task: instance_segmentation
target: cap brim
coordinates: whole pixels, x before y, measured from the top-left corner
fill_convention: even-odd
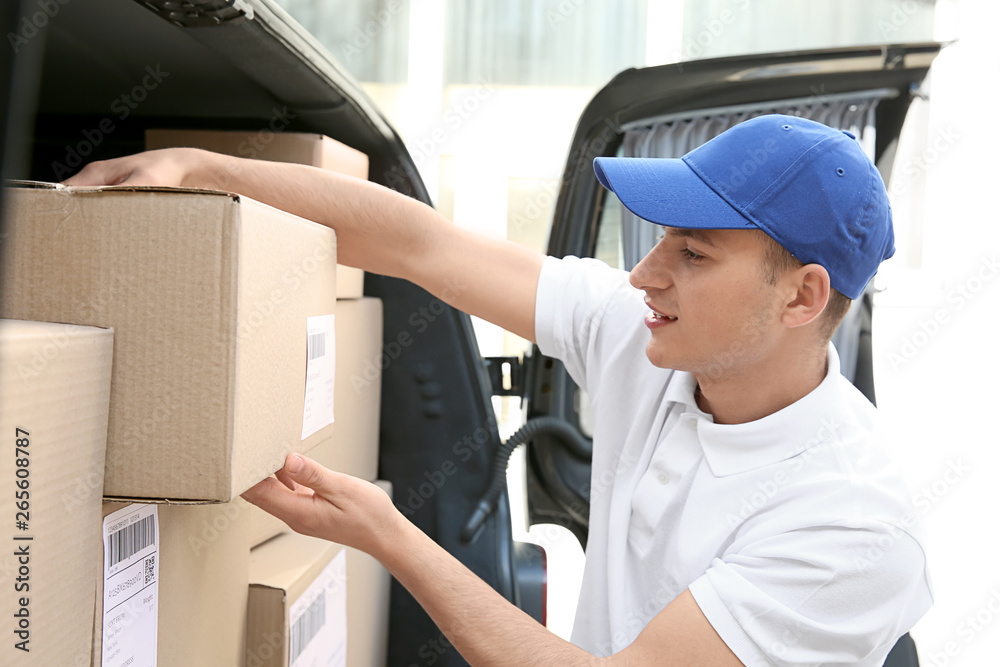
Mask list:
[[[594,159],[594,170],[601,185],[615,193],[626,208],[639,217],[654,223],[671,227],[697,229],[736,229],[757,228],[757,226],[722,198],[699,177],[682,159],[662,158],[633,158],[599,157]]]

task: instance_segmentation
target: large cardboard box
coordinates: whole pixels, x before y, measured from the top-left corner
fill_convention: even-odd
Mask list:
[[[252,132],[236,131],[149,129],[146,133],[146,150],[176,147],[193,147],[234,156],[314,166],[368,180],[369,164],[367,155],[328,137],[319,134],[272,132],[267,129]],[[359,269],[338,264],[338,298],[360,298],[363,293],[363,272]],[[227,188],[227,174],[219,174],[220,183],[217,187]]]
[[[316,664],[345,665],[352,667],[384,667],[386,661],[390,578],[388,572],[368,554],[333,543],[294,533],[285,533],[253,549],[250,558],[250,582],[246,660],[246,667],[287,667],[299,656],[315,656]]]
[[[307,455],[326,467],[374,482],[378,473],[378,454],[380,414],[382,354],[382,301],[375,298],[338,301],[336,321],[336,376],[334,393],[336,397],[336,420],[332,427],[332,437],[310,450]],[[283,522],[255,507],[251,511],[251,544],[255,546],[288,529]]]
[[[246,636],[249,548],[246,520],[248,503],[239,498],[233,502],[210,505],[136,504],[104,502],[102,515],[118,517],[108,525],[110,537],[104,533],[100,522],[91,526],[93,533],[104,538],[103,551],[99,545],[94,563],[102,564],[98,579],[98,601],[95,614],[93,665],[101,665],[105,653],[104,667],[124,667],[155,658],[157,667],[209,667],[242,665]],[[133,570],[127,570],[105,587],[103,575],[111,562],[128,564],[120,552],[123,545],[140,558]],[[149,523],[140,543],[135,537],[144,522]],[[155,523],[142,514],[155,511]],[[109,638],[106,652],[103,637]]]
[[[336,420],[333,425],[330,439],[319,444],[309,452],[309,456],[326,467],[373,482],[378,476],[378,464],[382,369],[389,357],[383,360],[383,309],[381,300],[374,298],[364,298],[356,300],[342,300],[337,303],[336,344],[337,369],[334,392],[337,397]]]
[[[7,524],[0,553],[0,612],[4,640],[0,646],[0,665],[88,665],[91,650],[95,580],[98,564],[92,557],[100,548],[100,539],[91,527],[99,520],[112,365],[113,331],[60,324],[0,320],[0,431],[3,435],[3,454],[0,458],[0,510]]]
[[[336,241],[334,231],[246,198],[220,192],[162,188],[17,188],[6,190],[6,237],[0,245],[0,316],[111,327],[116,331],[104,496],[108,497],[228,501],[277,469],[290,451],[304,452],[331,436],[332,411],[333,316],[336,306]]]

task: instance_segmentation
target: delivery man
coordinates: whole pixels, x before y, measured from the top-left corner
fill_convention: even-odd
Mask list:
[[[456,307],[537,342],[542,352],[562,360],[573,377],[591,396],[595,423],[590,532],[573,644],[557,637],[512,605],[406,520],[378,487],[290,454],[282,470],[245,493],[245,498],[284,520],[297,531],[358,548],[376,557],[414,596],[472,665],[881,665],[895,641],[923,615],[932,602],[923,549],[912,534],[914,517],[903,486],[883,451],[874,408],[841,375],[831,335],[850,304],[895,248],[885,184],[852,135],[797,117],[768,114],[740,124],[679,159],[597,158],[596,177],[636,215],[664,227],[664,237],[628,275],[592,259],[545,257],[520,246],[457,228],[426,205],[371,183],[306,166],[244,160],[191,149],[167,149],[89,165],[68,185],[123,184],[212,187],[225,175],[229,189],[336,229],[340,263],[411,280]]]

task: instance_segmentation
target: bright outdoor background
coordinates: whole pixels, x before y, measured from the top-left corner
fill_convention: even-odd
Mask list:
[[[996,206],[998,141],[993,116],[1000,59],[995,44],[1000,4],[994,0],[586,0],[279,0],[363,85],[404,138],[439,209],[455,223],[544,250],[562,168],[576,120],[592,95],[621,69],[710,57],[823,47],[957,39],[938,58],[905,126],[891,184],[898,251],[880,273],[874,332],[876,384],[881,415],[890,426],[915,493],[915,509],[924,519],[937,603],[913,631],[924,665],[996,665],[1000,649],[1000,576],[996,565],[1000,452],[995,422],[1000,409],[998,353],[1000,217]],[[549,550],[550,627],[568,637],[582,568],[582,551],[566,530],[534,527],[531,535]],[[519,354],[525,341],[483,323],[475,325],[484,355]],[[495,399],[508,435],[521,417],[517,403]],[[523,512],[515,504],[514,537],[525,539]],[[512,486],[520,484],[522,465],[515,457],[511,467]]]

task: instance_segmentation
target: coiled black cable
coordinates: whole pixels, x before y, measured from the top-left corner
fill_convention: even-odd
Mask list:
[[[556,437],[573,457],[583,461],[589,461],[592,456],[592,443],[583,436],[574,426],[564,419],[548,416],[543,416],[530,419],[497,448],[494,456],[490,483],[460,534],[461,541],[470,542],[485,520],[492,512],[503,489],[506,478],[506,471],[510,456],[517,447],[542,434]]]

